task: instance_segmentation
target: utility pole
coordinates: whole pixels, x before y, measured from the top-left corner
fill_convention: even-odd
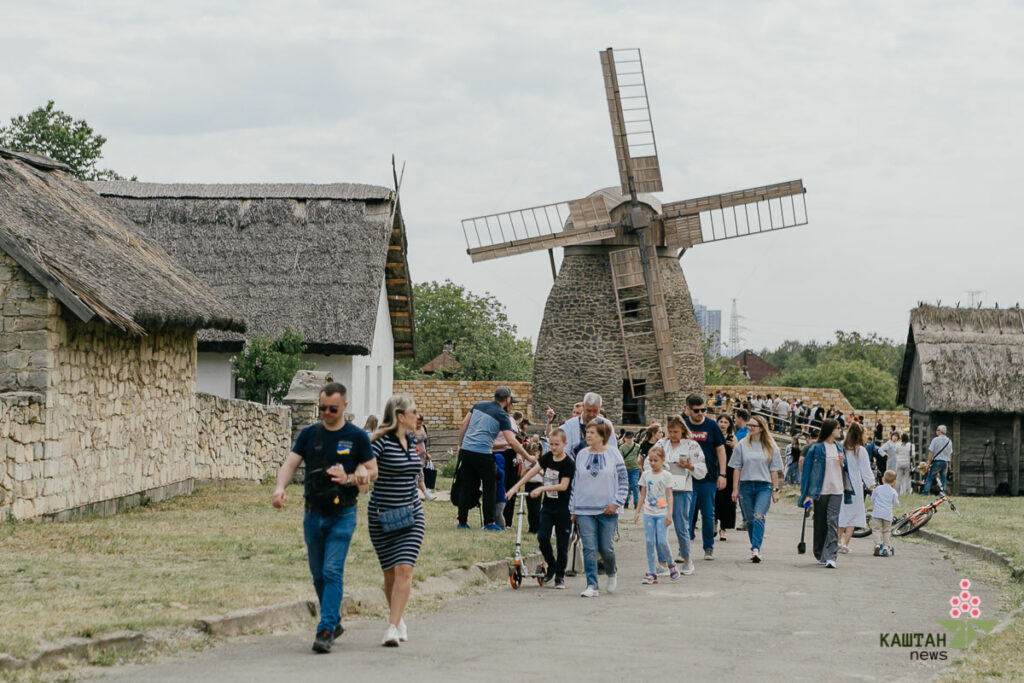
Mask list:
[[[965,290],[971,296],[970,307],[975,308],[980,301],[980,297],[978,295],[984,294],[986,290]]]

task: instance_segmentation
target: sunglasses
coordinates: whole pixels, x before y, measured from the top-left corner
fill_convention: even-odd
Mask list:
[[[331,414],[337,414],[340,409],[336,406],[329,406],[319,405],[318,408],[321,413],[327,412]]]
[[[706,406],[705,408],[690,408],[691,412],[698,413],[705,413],[707,410]]]

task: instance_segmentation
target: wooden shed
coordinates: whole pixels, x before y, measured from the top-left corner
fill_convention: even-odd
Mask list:
[[[946,425],[953,443],[950,489],[952,493],[978,495],[1024,495],[1021,456],[1021,418],[1024,413],[1024,312],[1018,307],[1010,309],[965,309],[922,305],[911,311],[909,332],[898,389],[898,400],[910,410],[912,440],[920,454],[924,455],[938,425]]]

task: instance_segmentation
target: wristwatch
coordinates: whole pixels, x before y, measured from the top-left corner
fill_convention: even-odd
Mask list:
[[[727,475],[723,474],[719,474],[718,477],[725,478],[727,478]]]
[[[780,489],[778,488],[773,488],[772,491],[774,493],[776,493],[780,491]]]

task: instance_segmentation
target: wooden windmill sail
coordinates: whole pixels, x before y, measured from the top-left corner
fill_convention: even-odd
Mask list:
[[[558,247],[570,249],[586,245],[601,246],[606,250],[629,387],[634,397],[659,392],[671,394],[681,390],[660,268],[654,266],[667,249],[676,253],[699,244],[772,231],[806,224],[805,188],[800,180],[663,204],[640,195],[664,190],[640,49],[618,50],[609,49],[599,52],[622,194],[602,190],[584,198],[465,219],[461,221],[469,255],[476,262]]]

